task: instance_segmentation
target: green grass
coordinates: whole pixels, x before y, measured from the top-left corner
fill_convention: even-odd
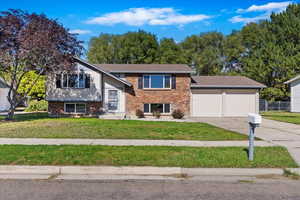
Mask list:
[[[283,112],[277,111],[270,111],[266,112],[263,112],[261,113],[264,118],[275,120],[283,122],[291,123],[296,124],[300,124],[300,113]]]
[[[296,173],[289,171],[291,170],[285,169],[284,170],[284,174],[282,174],[286,177],[290,178],[294,180],[300,180],[300,175]]]
[[[204,123],[169,122],[140,121],[134,120],[104,120],[93,118],[49,118],[46,113],[40,113],[38,114],[33,114],[17,115],[14,122],[0,121],[0,137],[23,138],[91,138],[114,139],[154,139],[187,140],[246,140],[247,136],[234,132],[220,128]]]
[[[288,153],[286,149],[282,147],[257,147],[255,153],[255,158],[252,162],[247,160],[247,152],[245,148],[241,147],[202,147],[198,148],[192,147],[143,147],[138,147],[130,146],[126,147],[118,146],[88,146],[84,145],[80,146],[73,145],[51,146],[47,146],[39,145],[35,146],[17,145],[0,145],[0,164],[7,165],[86,165],[84,166],[92,165],[125,166],[158,166],[165,167],[170,166],[177,167],[187,167],[191,168],[198,167],[215,167],[219,168],[223,167],[234,168],[251,168],[260,167],[271,168],[298,167]]]

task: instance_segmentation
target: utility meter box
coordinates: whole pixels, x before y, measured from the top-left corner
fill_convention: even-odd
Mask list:
[[[252,124],[261,124],[262,121],[262,117],[260,115],[253,113],[249,113],[248,116],[248,122]]]

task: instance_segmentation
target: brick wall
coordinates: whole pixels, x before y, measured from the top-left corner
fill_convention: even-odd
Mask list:
[[[48,102],[48,110],[49,114],[54,115],[63,115],[67,113],[64,113],[64,102],[56,102],[50,101],[52,102]],[[89,114],[93,115],[101,113],[100,112],[102,107],[102,103],[100,102],[85,102],[86,104],[87,113],[85,114]]]
[[[132,83],[133,87],[131,88],[126,87],[126,113],[129,115],[134,116],[137,109],[143,110],[143,103],[171,103],[171,113],[175,109],[179,109],[183,111],[187,117],[190,113],[190,94],[191,96],[190,87],[190,74],[180,74],[176,75],[176,89],[160,90],[138,89],[138,80],[139,74],[126,74],[126,80],[131,83]]]

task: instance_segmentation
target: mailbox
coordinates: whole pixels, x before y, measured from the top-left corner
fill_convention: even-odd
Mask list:
[[[252,124],[257,124],[255,125],[261,124],[262,120],[262,117],[260,115],[252,113],[249,113],[248,116],[248,122]]]
[[[248,115],[249,131],[249,147],[248,158],[251,162],[253,160],[254,156],[254,142],[255,128],[260,126],[258,125],[260,125],[262,121],[262,117],[260,115],[252,113],[249,113]]]

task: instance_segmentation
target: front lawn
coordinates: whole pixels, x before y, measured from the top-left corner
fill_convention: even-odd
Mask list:
[[[296,163],[292,159],[285,148],[281,147],[257,147],[255,150],[255,158],[253,162],[247,161],[247,152],[245,148],[241,147],[202,147],[198,148],[192,147],[157,147],[141,146],[137,147],[131,146],[124,147],[120,146],[88,146],[84,145],[80,146],[73,145],[51,146],[47,146],[39,145],[35,146],[17,145],[0,145],[0,165],[86,165],[84,166],[92,165],[125,166],[146,166],[177,167],[185,167],[192,168],[196,167],[221,168],[272,168],[297,167]]]
[[[269,111],[267,112],[263,112],[261,113],[264,118],[280,121],[290,123],[296,124],[300,124],[300,113],[283,112],[277,111]]]
[[[88,138],[111,139],[158,139],[181,140],[246,140],[248,136],[220,128],[204,123],[171,122],[138,121],[136,120],[104,120],[93,118],[49,118],[46,113],[41,113],[39,114],[35,114],[17,115],[15,121],[12,122],[0,121],[0,137],[23,138]]]

